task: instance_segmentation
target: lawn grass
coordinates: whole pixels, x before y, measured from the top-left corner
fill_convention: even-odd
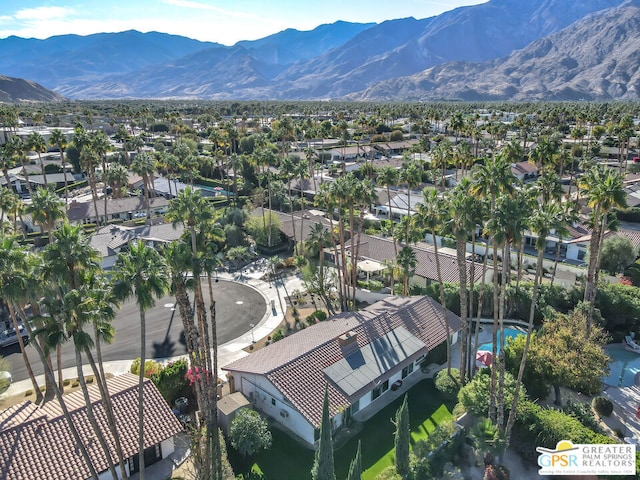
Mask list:
[[[351,460],[355,456],[358,440],[362,442],[362,462],[364,471],[363,480],[372,480],[385,468],[393,464],[394,436],[395,427],[391,421],[402,401],[400,397],[380,411],[363,426],[362,431],[334,453],[336,477],[340,479],[346,478]],[[232,447],[228,447],[229,459],[236,474],[247,472],[252,469],[261,471],[267,480],[309,480],[315,452],[297,443],[286,434],[276,429],[272,429],[273,445],[271,449],[247,460],[236,453]],[[409,392],[408,400],[412,433],[412,443],[424,438],[440,423],[451,418],[450,411],[453,405],[445,402],[436,390],[431,380],[426,379],[413,387]]]

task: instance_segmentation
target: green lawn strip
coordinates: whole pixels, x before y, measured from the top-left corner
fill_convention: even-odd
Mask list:
[[[346,478],[351,460],[355,455],[358,439],[362,442],[364,480],[372,480],[386,467],[393,464],[394,436],[395,427],[391,421],[403,398],[399,397],[364,424],[362,430],[358,436],[351,439],[334,454],[336,475],[338,479]],[[236,474],[246,472],[252,468],[261,470],[267,480],[302,480],[309,479],[314,456],[314,452],[298,444],[286,434],[276,429],[272,429],[273,445],[271,449],[250,459],[244,459],[234,451],[233,447],[228,447],[229,459]],[[425,380],[413,387],[409,393],[409,409],[412,428],[412,442],[425,438],[436,425],[452,417],[450,411],[452,405],[446,405],[438,394],[431,380]]]

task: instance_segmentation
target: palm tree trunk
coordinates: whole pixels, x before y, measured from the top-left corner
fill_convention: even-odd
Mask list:
[[[435,230],[432,230],[432,235],[434,247],[436,269],[439,286],[440,304],[441,302],[442,312],[445,323],[447,335],[446,343],[447,353],[447,374],[451,376],[451,336],[447,312],[444,290],[444,286],[442,278],[436,237]]]
[[[390,194],[390,188],[388,184],[387,185],[387,191],[388,201],[389,213],[390,229],[394,247],[394,254],[397,259],[398,252],[397,247],[397,241],[394,234],[394,225],[392,211],[392,204]]]
[[[544,250],[540,249],[538,253],[536,273],[534,280],[530,311],[529,316],[529,321],[527,329],[527,334],[517,377],[515,389],[510,411],[505,430],[504,438],[505,440],[505,451],[509,446],[512,429],[515,421],[517,410],[517,405],[521,388],[531,337],[533,329],[538,291],[539,281],[543,271],[543,266]]]
[[[505,360],[505,342],[504,321],[506,298],[506,287],[508,275],[510,268],[510,241],[506,240],[503,249],[502,276],[500,296],[500,311],[499,318],[500,340],[500,351],[498,355],[498,375],[497,416],[497,425],[502,433],[504,430],[504,394]]]
[[[466,237],[462,237],[459,233],[456,236],[457,254],[457,258],[459,274],[460,296],[460,314],[462,325],[462,333],[460,353],[460,382],[464,385],[467,374],[466,370],[468,349],[467,344],[469,340],[469,325],[467,313],[468,312],[467,281],[466,254]]]
[[[72,419],[61,392],[57,387],[53,373],[50,368],[43,350],[37,342],[34,342],[33,344],[43,364],[45,376],[49,376],[49,381],[54,387],[54,391],[61,408],[68,427],[71,432],[75,442],[76,446],[80,451],[82,457],[90,472],[92,480],[100,480],[85,446]],[[23,322],[28,333],[31,335],[33,332],[28,322]]]
[[[6,301],[9,312],[16,334],[22,356],[27,372],[32,384],[36,397],[36,403],[40,404],[43,400],[43,395],[38,385],[28,357],[26,353],[24,342],[20,333],[19,326],[14,308],[11,301]],[[26,328],[27,320],[24,323]]]
[[[140,344],[141,348],[140,353],[140,366],[138,392],[138,415],[139,427],[138,432],[139,436],[138,441],[139,469],[139,480],[145,480],[145,465],[144,452],[145,448],[144,437],[144,380],[146,357],[146,327],[145,310],[141,308],[139,309],[140,319],[140,329],[141,337]]]
[[[98,386],[106,415],[108,426],[112,436],[116,451],[116,457],[118,461],[120,473],[120,479],[125,480],[128,478],[125,465],[122,447],[115,418],[113,414],[113,406],[109,393],[103,366],[100,344],[98,337],[97,327],[94,331],[95,342],[98,360],[97,365],[90,350],[86,349],[85,353],[91,366],[96,382]]]
[[[58,372],[58,384],[61,392],[65,391],[64,390],[64,382],[62,370],[62,349],[61,345],[57,345],[56,348],[56,363]]]
[[[61,166],[62,166],[64,178],[65,200],[65,209],[67,210],[69,209],[68,192],[68,186],[67,171],[65,166],[65,162],[64,153],[60,145],[58,143],[58,147],[60,151]]]
[[[93,410],[93,403],[90,397],[82,368],[82,360],[80,350],[76,345],[75,348],[75,354],[78,378],[85,402],[86,406],[87,417],[102,449],[108,465],[108,468],[111,473],[113,480],[118,480],[118,476],[113,463],[110,449],[96,420]]]
[[[493,321],[492,344],[492,361],[489,406],[489,417],[492,422],[496,423],[496,393],[497,379],[496,375],[497,371],[497,349],[498,331],[499,327],[498,323],[499,313],[498,290],[498,269],[497,246],[493,238],[492,237],[493,261],[493,268],[494,272],[493,281]]]

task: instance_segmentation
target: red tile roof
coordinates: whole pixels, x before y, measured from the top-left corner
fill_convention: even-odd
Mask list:
[[[360,240],[360,245],[358,252],[358,257],[374,260],[378,262],[382,262],[395,259],[395,253],[392,239],[373,236],[362,234]],[[435,281],[438,280],[436,264],[436,256],[432,246],[425,243],[420,243],[411,247],[416,254],[417,264],[415,270],[415,275]],[[438,257],[440,265],[441,275],[444,282],[459,282],[459,277],[458,266],[456,257],[439,252]],[[482,277],[482,265],[476,263],[474,281],[479,281]],[[466,261],[467,273],[467,278],[471,277],[471,261]],[[347,248],[351,248],[350,241]],[[398,251],[402,248],[399,244]],[[487,266],[487,271],[492,270]]]
[[[0,478],[8,480],[75,480],[89,478],[90,473],[74,441],[58,401],[50,401],[39,407],[29,402],[16,405],[0,413]],[[138,377],[130,374],[124,374],[107,380],[118,431],[125,459],[138,453]],[[146,379],[144,391],[144,408],[145,448],[161,442],[181,431],[181,426],[169,406],[152,383]],[[81,390],[64,396],[65,402],[97,472],[107,470],[107,461],[88,421],[84,399]],[[89,390],[95,416],[112,450],[112,457],[115,463],[115,452],[113,439],[109,432],[105,412],[96,385],[90,385]]]
[[[253,353],[222,368],[231,372],[242,372],[264,375],[305,418],[316,427],[320,425],[325,384],[329,385],[330,408],[332,416],[362,395],[362,390],[348,397],[336,384],[332,383],[323,370],[344,358],[353,349],[343,350],[337,338],[349,331],[355,332],[359,349],[398,327],[402,327],[425,344],[425,350],[415,355],[415,358],[445,341],[447,333],[441,306],[431,298],[425,297],[392,297],[376,303],[361,311],[343,313],[307,328]],[[458,331],[462,326],[458,316],[448,310],[447,318],[452,332]],[[398,365],[380,378],[390,377],[402,365]]]

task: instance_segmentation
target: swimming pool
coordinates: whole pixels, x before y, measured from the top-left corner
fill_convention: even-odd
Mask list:
[[[509,340],[507,339],[513,338],[519,335],[524,335],[523,331],[511,328],[504,328],[505,342]],[[478,351],[487,351],[492,352],[492,342],[482,344],[478,347]],[[498,336],[497,341],[498,341],[497,348],[497,352],[500,352],[500,332],[498,332]]]
[[[609,363],[610,371],[609,375],[603,378],[603,382],[609,386],[618,387],[628,387],[636,384],[636,376],[640,371],[640,355],[620,348],[610,347],[606,349],[607,354],[613,359]]]

